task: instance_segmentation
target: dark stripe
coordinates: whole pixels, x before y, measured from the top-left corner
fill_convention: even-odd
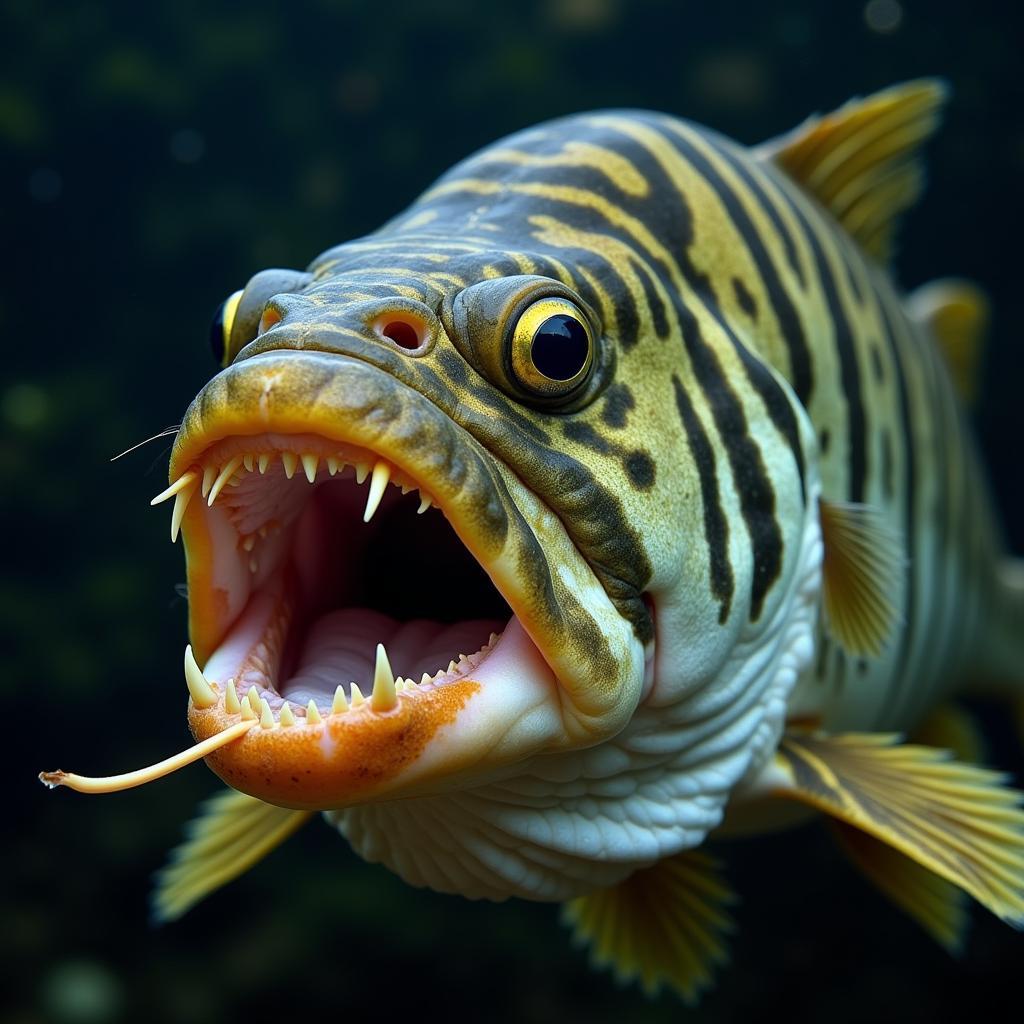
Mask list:
[[[806,276],[804,268],[800,260],[792,234],[782,218],[775,201],[769,198],[769,189],[764,187],[761,182],[746,172],[745,166],[735,161],[729,160],[744,176],[744,181],[755,195],[764,211],[770,219],[777,235],[783,243],[788,264],[796,276],[802,288],[806,288]],[[766,175],[767,181],[774,185],[770,176]],[[731,157],[731,153],[723,155]]]
[[[904,467],[903,493],[904,501],[903,527],[905,551],[908,562],[900,649],[896,659],[888,693],[878,721],[890,721],[890,715],[902,685],[910,682],[907,671],[911,646],[915,630],[916,600],[915,584],[916,572],[916,538],[914,510],[916,483],[916,463],[914,449],[914,435],[903,354],[900,349],[901,342],[896,333],[896,325],[885,294],[878,292],[878,307],[885,325],[885,339],[888,344],[897,386],[900,421],[900,437],[903,441]],[[903,316],[898,309],[895,316]]]
[[[768,367],[751,353],[730,333],[737,353],[746,371],[747,379],[763,401],[774,426],[784,437],[794,457],[799,477],[802,502],[806,502],[805,469],[803,451],[800,440],[798,422],[790,401]]]
[[[731,390],[715,353],[703,340],[698,321],[692,312],[680,303],[677,308],[683,338],[697,381],[710,408],[720,439],[728,455],[745,522],[751,539],[754,568],[751,586],[751,620],[756,621],[760,616],[766,595],[782,570],[783,540],[775,515],[775,494],[758,446],[751,436],[741,402]]]
[[[757,314],[757,305],[754,297],[739,277],[733,277],[732,280],[734,292],[737,302],[740,307],[752,320],[756,318]]]
[[[688,161],[702,174],[718,195],[752,256],[781,329],[789,354],[793,387],[799,400],[806,408],[813,386],[813,366],[803,326],[793,302],[771,257],[747,210],[736,194],[707,159],[684,137],[673,134],[668,138]],[[707,142],[715,146],[716,154],[722,158],[745,184],[750,194],[777,229],[781,226],[783,240],[788,236],[778,214],[767,200],[763,190],[733,153],[717,140],[708,137]]]
[[[728,554],[729,526],[721,506],[715,459],[708,437],[678,377],[673,375],[676,403],[687,437],[689,448],[698,471],[704,520],[705,539],[708,547],[711,593],[720,604],[719,623],[724,623],[728,618],[734,591],[734,577]]]
[[[795,203],[793,208],[802,226],[813,256],[835,334],[835,348],[839,358],[841,383],[847,409],[847,432],[849,453],[847,497],[852,502],[863,502],[867,476],[867,427],[861,387],[861,378],[852,329],[841,300],[831,266],[815,228]]]
[[[657,338],[664,340],[669,336],[670,330],[665,305],[655,285],[655,279],[650,268],[644,260],[634,257],[629,261],[640,277],[645,296]]]

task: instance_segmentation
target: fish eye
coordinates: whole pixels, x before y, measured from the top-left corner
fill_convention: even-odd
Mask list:
[[[547,297],[533,302],[520,315],[511,332],[509,357],[512,373],[521,387],[540,397],[556,398],[568,395],[586,380],[594,360],[594,337],[586,316],[574,303],[562,297]]]
[[[226,365],[226,357],[229,350],[231,332],[234,319],[243,290],[238,290],[225,299],[216,309],[210,326],[209,341],[214,358],[220,367]]]

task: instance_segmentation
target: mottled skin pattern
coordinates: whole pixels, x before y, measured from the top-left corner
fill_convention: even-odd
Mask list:
[[[834,728],[899,728],[913,723],[977,652],[995,550],[991,516],[943,368],[906,319],[889,284],[807,195],[764,160],[686,122],[630,111],[568,118],[506,139],[453,169],[406,212],[377,233],[319,256],[293,290],[271,298],[262,332],[193,403],[174,451],[172,479],[217,438],[261,431],[260,381],[275,379],[276,428],[323,434],[344,423],[344,436],[430,481],[452,524],[507,597],[559,678],[561,734],[504,745],[505,755],[399,802],[365,804],[330,814],[364,856],[384,861],[410,881],[476,896],[561,899],[616,881],[637,867],[696,844],[717,824],[733,787],[756,773],[777,745],[789,709]],[[911,567],[899,634],[879,658],[855,664],[816,632],[820,556],[818,496],[876,504],[905,538]],[[522,392],[508,370],[505,334],[524,304],[542,294],[572,297],[591,319],[597,343],[594,370],[584,388],[563,402],[541,402]],[[377,319],[405,310],[429,324],[431,343],[415,355],[373,333]],[[192,605],[193,642],[209,651],[226,625],[201,598]]]

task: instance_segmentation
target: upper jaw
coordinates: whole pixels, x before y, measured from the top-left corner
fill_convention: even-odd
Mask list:
[[[229,784],[271,802],[307,807],[336,807],[394,792],[430,791],[456,777],[459,784],[534,753],[594,743],[618,730],[637,704],[643,673],[643,652],[554,514],[499,460],[481,446],[429,398],[376,367],[351,356],[289,351],[263,353],[234,364],[211,381],[189,408],[173,449],[170,474],[172,482],[191,470],[198,475],[213,462],[223,466],[242,453],[307,451],[354,465],[387,462],[393,479],[417,488],[442,510],[458,537],[491,578],[516,615],[511,626],[485,658],[456,672],[445,684],[407,693],[384,713],[371,708],[289,728],[256,729],[208,760]],[[188,567],[191,636],[199,664],[207,664],[218,698],[211,707],[190,706],[190,725],[200,739],[231,723],[225,664],[224,641],[254,591],[269,590],[267,570],[250,571],[252,553],[229,514],[203,500],[190,500],[182,521]],[[605,641],[599,650],[562,611],[582,596]],[[548,556],[538,587],[538,554]],[[433,742],[440,729],[445,742]]]

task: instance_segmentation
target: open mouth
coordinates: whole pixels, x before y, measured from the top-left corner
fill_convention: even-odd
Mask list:
[[[558,520],[512,472],[424,396],[364,361],[337,355],[274,351],[235,364],[208,384],[187,412],[171,459],[172,484],[153,501],[174,499],[171,530],[185,538],[191,643],[185,657],[189,725],[208,764],[228,784],[257,798],[291,807],[330,809],[392,793],[436,792],[565,741],[560,658],[578,662],[575,652],[558,642],[561,591],[571,572],[593,580]],[[558,549],[560,574],[553,579],[546,553]]]
[[[198,504],[215,548],[212,586],[229,608],[241,610],[206,661],[203,675],[224,695],[225,711],[239,713],[246,700],[268,728],[299,726],[366,707],[371,713],[385,713],[422,692],[453,683],[482,666],[513,616],[508,604],[447,523],[429,493],[394,464],[371,451],[313,435],[269,434],[222,439],[163,493],[175,497],[174,523],[179,523],[191,504]]]
[[[434,794],[500,777],[531,756],[595,744],[620,729],[639,701],[645,670],[644,649],[553,510],[502,459],[429,397],[365,360],[342,354],[284,349],[262,352],[237,361],[208,383],[186,412],[171,458],[171,484],[153,503],[173,500],[171,535],[183,534],[187,565],[190,639],[184,665],[194,746],[145,769],[99,780],[63,772],[43,773],[44,783],[108,793],[150,781],[200,758],[233,789],[284,807],[329,810],[372,800]]]

